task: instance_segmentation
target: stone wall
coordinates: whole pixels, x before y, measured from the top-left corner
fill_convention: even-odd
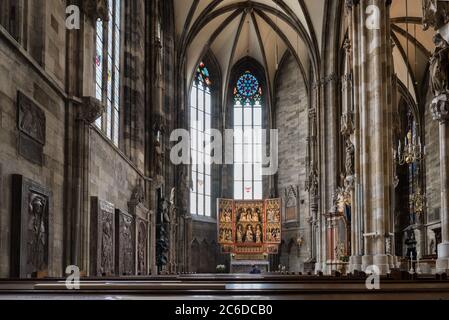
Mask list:
[[[65,13],[62,9],[65,1],[48,1],[44,7],[46,19],[40,21],[42,28],[48,30],[45,46],[33,45],[39,38],[36,33],[36,29],[29,27],[28,44],[18,43],[1,27],[0,32],[0,165],[1,169],[0,176],[0,277],[8,277],[10,273],[11,220],[12,210],[11,206],[12,174],[20,174],[51,190],[53,194],[51,200],[53,210],[50,214],[50,222],[53,231],[49,240],[50,249],[49,266],[49,275],[54,276],[62,276],[63,240],[63,218],[64,148],[65,126],[65,101],[63,97],[63,79],[65,79],[64,63],[65,41],[65,31],[62,25]],[[46,123],[46,139],[43,151],[43,166],[34,164],[19,155],[17,147],[18,141],[17,116],[17,95],[19,90],[34,101],[45,113]],[[39,57],[47,57],[44,64]],[[36,23],[39,18],[35,17]],[[31,19],[30,24],[35,20]]]
[[[217,243],[217,225],[215,220],[208,220],[202,221],[198,218],[195,217],[193,223],[192,231],[193,237],[190,246],[191,255],[190,260],[190,271],[198,273],[214,273],[218,264],[226,264],[226,261],[229,257],[220,253],[220,249]]]
[[[138,172],[137,168],[111,143],[96,129],[91,129],[90,149],[89,180],[89,195],[94,196],[114,204],[116,208],[128,212],[128,201],[130,201],[133,190],[141,176]]]
[[[275,108],[276,125],[279,131],[279,167],[277,183],[278,193],[283,199],[284,210],[283,215],[283,243],[281,250],[280,262],[292,271],[302,271],[304,261],[308,259],[309,255],[308,248],[310,244],[306,241],[299,250],[295,240],[302,236],[304,240],[309,239],[308,233],[310,229],[307,221],[308,215],[308,194],[304,190],[306,178],[306,152],[308,129],[307,96],[305,85],[298,66],[292,55],[287,55],[284,59],[276,79]],[[292,185],[298,194],[296,198],[297,208],[296,218],[286,214],[285,207],[288,201],[285,191],[289,189]]]

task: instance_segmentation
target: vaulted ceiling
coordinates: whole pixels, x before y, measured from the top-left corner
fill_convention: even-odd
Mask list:
[[[405,86],[407,86],[413,98],[419,103],[419,98],[427,84],[428,67],[430,55],[434,48],[433,40],[434,30],[430,30],[424,31],[422,24],[422,0],[393,0],[391,10],[392,32],[392,39],[395,45],[393,52],[395,67],[395,71],[398,77]]]
[[[250,56],[256,59],[265,67],[269,81],[273,82],[279,63],[286,51],[290,51],[299,62],[304,79],[308,82],[309,68],[316,72],[322,48],[324,20],[327,0],[174,0],[177,39],[181,49],[181,56],[185,60],[188,84],[190,82],[196,66],[208,50],[212,51],[220,66],[223,86],[226,84],[232,66],[243,57]],[[395,67],[395,71],[403,84],[407,85],[416,102],[426,78],[430,53],[433,49],[432,39],[434,31],[422,31],[422,0],[394,0],[391,5],[392,39],[395,44],[393,51]]]
[[[194,68],[208,49],[212,51],[220,65],[222,76],[222,83],[226,84],[230,69],[235,63],[245,56],[250,56],[254,58],[265,67],[269,81],[273,82],[278,65],[285,52],[289,50],[300,64],[303,75],[306,81],[309,67],[316,67],[317,59],[321,47],[324,11],[326,0],[254,0],[250,1],[228,0],[174,0],[175,8],[176,32],[186,61],[187,79],[190,83]]]

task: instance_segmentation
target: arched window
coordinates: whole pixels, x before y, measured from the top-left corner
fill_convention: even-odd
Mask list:
[[[203,61],[198,67],[196,73],[190,96],[190,120],[191,152],[192,161],[191,178],[190,207],[191,214],[210,217],[211,215],[211,152],[209,144],[211,140],[210,132],[211,126],[211,82],[209,72]]]
[[[109,10],[109,22],[98,21],[96,25],[96,47],[95,70],[95,84],[96,98],[102,101],[106,104],[106,113],[100,118],[96,122],[97,127],[105,132],[107,137],[112,140],[115,145],[118,145],[119,131],[120,99],[120,78],[121,44],[121,17],[122,7],[121,0],[108,0]]]
[[[262,199],[263,195],[262,170],[262,119],[263,91],[259,81],[250,71],[247,71],[240,76],[235,85],[233,93],[234,97],[234,106],[233,110],[234,116],[234,199],[245,200]]]

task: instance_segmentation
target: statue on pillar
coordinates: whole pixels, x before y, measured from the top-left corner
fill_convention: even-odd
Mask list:
[[[131,200],[136,202],[139,203],[143,203],[145,199],[145,194],[141,179],[137,179],[137,184],[134,188],[133,192],[132,193]]]
[[[431,88],[435,98],[432,100],[431,107],[432,115],[435,120],[442,122],[449,120],[449,45],[440,34],[435,34],[434,41],[436,48],[430,59],[430,70]]]
[[[434,27],[435,31],[439,29],[444,25],[449,22],[449,5],[446,1],[438,0],[423,0],[423,22],[424,30],[428,30],[430,27]]]
[[[436,48],[430,59],[431,83],[431,88],[435,98],[443,94],[449,93],[449,80],[448,82],[449,75],[449,44],[443,38],[440,34],[436,34],[433,40]]]

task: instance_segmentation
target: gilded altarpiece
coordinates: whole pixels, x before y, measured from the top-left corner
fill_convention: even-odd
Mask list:
[[[281,199],[275,199],[256,201],[242,201],[223,199],[218,199],[218,241],[222,248],[222,253],[229,253],[237,256],[253,258],[256,256],[262,257],[268,254],[276,254],[278,251],[278,247],[281,242]]]

